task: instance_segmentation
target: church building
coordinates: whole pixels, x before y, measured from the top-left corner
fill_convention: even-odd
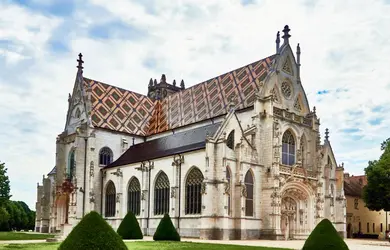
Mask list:
[[[84,77],[82,54],[78,60],[78,70],[72,93],[68,99],[68,108],[64,130],[56,139],[56,165],[37,187],[36,232],[56,232],[66,236],[85,214],[93,210],[98,211],[115,230],[129,210],[134,213],[145,235],[153,235],[164,214],[169,214],[173,223],[182,237],[192,237],[204,239],[305,239],[321,219],[328,218],[343,237],[346,230],[346,200],[344,194],[344,167],[337,165],[326,128],[323,142],[320,137],[320,122],[315,107],[310,108],[300,77],[300,47],[298,43],[294,54],[289,42],[290,30],[286,24],[281,39],[278,31],[276,39],[276,51],[270,56],[187,88],[183,80],[169,82],[164,74],[159,81],[150,79],[147,96]]]

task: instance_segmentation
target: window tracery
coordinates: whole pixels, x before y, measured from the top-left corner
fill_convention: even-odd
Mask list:
[[[170,191],[170,183],[168,177],[164,172],[160,172],[160,173],[157,178],[155,183],[154,196],[154,214],[157,215],[162,215],[167,214],[169,213]]]
[[[295,164],[295,140],[293,135],[290,130],[288,130],[283,134],[282,141],[282,164],[288,165],[291,166]]]
[[[245,202],[245,216],[253,216],[254,204],[254,199],[253,201],[254,193],[254,184],[252,172],[249,170],[248,170],[245,176],[244,182],[245,184],[246,197]]]
[[[200,214],[201,212],[202,195],[201,192],[203,180],[204,179],[203,175],[199,169],[197,168],[193,168],[190,172],[187,177],[186,184],[186,194],[185,213],[188,214]]]
[[[288,82],[284,81],[281,86],[281,90],[283,95],[285,96],[285,98],[289,99],[291,97],[292,93],[291,85]]]
[[[100,150],[99,155],[99,165],[102,166],[106,166],[110,164],[112,162],[113,158],[113,154],[111,149],[107,147],[104,147]]]
[[[114,183],[111,180],[107,185],[106,191],[105,208],[105,217],[113,217],[115,216],[116,204],[116,191]]]
[[[140,183],[136,177],[133,177],[130,182],[128,189],[128,211],[130,211],[135,215],[140,215],[141,188]]]

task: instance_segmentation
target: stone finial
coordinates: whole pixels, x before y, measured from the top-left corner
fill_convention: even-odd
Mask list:
[[[329,141],[329,130],[327,127],[325,130],[325,141]]]
[[[186,89],[185,88],[184,80],[181,80],[180,86],[182,89]]]
[[[276,38],[276,53],[278,54],[279,53],[280,43],[280,33],[278,30]]]
[[[300,58],[301,52],[300,45],[298,42],[297,47],[297,53],[296,51],[297,57],[297,63],[299,67],[300,65]]]
[[[70,103],[72,99],[70,92],[68,95],[68,102]]]
[[[149,87],[153,86],[153,80],[154,79],[150,78],[149,85]]]
[[[132,140],[132,144],[134,147],[135,143],[135,137],[133,137]]]
[[[173,80],[173,86],[176,86],[176,80]]]
[[[316,114],[316,107],[314,105],[313,109],[313,113]]]
[[[284,29],[283,30],[284,35],[283,36],[282,38],[284,39],[284,44],[289,44],[289,39],[291,36],[289,33],[290,29],[288,25],[285,25]]]
[[[157,85],[157,81],[158,80],[154,79],[154,85]]]
[[[166,78],[165,74],[162,74],[161,78],[160,83],[166,83]]]
[[[82,60],[82,56],[83,56],[80,52],[78,56],[79,57],[77,61],[78,63],[77,69],[78,68],[80,70],[84,69],[83,68],[83,65],[84,61]]]

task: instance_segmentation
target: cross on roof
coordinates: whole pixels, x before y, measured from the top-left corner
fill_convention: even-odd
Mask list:
[[[84,62],[82,59],[82,55],[83,56],[80,52],[78,56],[80,58],[77,60],[78,64],[77,68],[80,70],[83,69],[83,66],[82,66]]]

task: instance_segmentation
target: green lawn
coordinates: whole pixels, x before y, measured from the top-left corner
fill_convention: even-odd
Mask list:
[[[31,233],[15,232],[0,232],[0,241],[11,240],[37,240],[46,239],[50,237],[54,237],[54,235],[48,234],[35,234]]]
[[[180,242],[154,242],[142,241],[140,242],[126,242],[126,244],[130,250],[148,250],[152,249],[161,250],[177,250],[181,249],[192,250],[245,250],[286,250],[288,249],[274,248],[261,247],[241,246],[233,245],[211,244],[200,243]],[[43,244],[18,244],[0,245],[0,250],[5,249],[39,250],[56,250],[59,245],[58,243],[45,243]]]

